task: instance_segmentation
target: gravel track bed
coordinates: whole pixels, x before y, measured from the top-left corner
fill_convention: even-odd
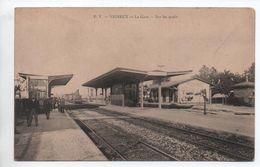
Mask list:
[[[159,132],[160,132],[171,137],[173,137],[177,138],[182,141],[186,141],[189,143],[195,143],[195,145],[204,145],[209,146],[215,148],[220,148],[226,151],[227,152],[232,153],[236,155],[239,155],[248,159],[253,159],[254,155],[254,149],[252,149],[245,147],[241,147],[243,146],[238,147],[237,145],[228,143],[210,138],[204,137],[205,136],[195,135],[190,133],[177,130],[167,127],[163,127],[157,126],[148,122],[145,122],[139,119],[132,118],[134,119],[121,119],[123,120],[133,124],[138,125],[142,127],[146,127],[154,131]]]
[[[229,161],[233,161],[233,159],[227,157],[219,154],[215,152],[204,150],[192,144],[181,141],[173,137],[168,136],[162,133],[159,133],[143,127],[138,126],[122,120],[108,119],[110,120],[102,120],[108,123],[112,126],[116,126],[122,130],[132,135],[136,135],[143,140],[147,141],[146,142],[158,147],[168,153],[173,155],[179,159],[182,160],[208,160]]]

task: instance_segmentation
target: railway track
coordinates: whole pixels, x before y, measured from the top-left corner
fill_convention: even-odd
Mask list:
[[[235,161],[252,161],[254,157],[254,147],[243,143],[239,143],[235,142],[222,138],[206,134],[201,132],[183,128],[175,127],[166,123],[156,120],[144,118],[138,118],[124,114],[108,110],[98,109],[90,109],[103,115],[109,116],[110,120],[112,115],[116,120],[121,120],[139,126],[148,128],[154,131],[158,131],[168,136],[199,146],[201,149],[213,151],[231,158]],[[129,138],[129,135],[125,137],[121,128],[119,127],[112,126],[104,122],[107,120],[103,118],[98,120],[93,119],[89,124],[93,124],[93,122],[99,122],[92,127],[103,125],[101,129],[112,129],[115,131],[114,136],[107,136],[99,135],[95,132],[101,131],[98,129],[95,130],[85,123],[89,121],[75,120],[81,127],[87,135],[91,138],[110,160],[173,160],[177,161],[183,159],[178,157],[173,156],[163,149],[163,147],[152,144],[145,142],[145,138],[140,139],[136,138],[138,137],[130,139],[131,147],[126,147],[122,149],[122,145],[116,149],[118,142],[114,143],[107,140],[107,138],[114,138],[120,132],[123,138]],[[148,155],[152,152],[158,153],[153,156],[148,157],[144,155],[139,159],[135,159],[137,158],[127,154],[125,155],[121,154],[128,150],[133,150],[131,154],[137,155],[142,155],[145,151]]]
[[[252,161],[254,156],[254,147],[250,145],[247,145],[242,143],[238,143],[221,138],[201,133],[202,132],[197,132],[193,130],[184,129],[176,127],[166,125],[161,125],[161,123],[156,122],[152,121],[153,123],[158,125],[159,124],[162,126],[166,127],[167,126],[167,129],[171,129],[171,133],[173,129],[174,130],[179,132],[171,134],[169,132],[168,135],[177,138],[181,140],[184,140],[195,145],[197,145],[201,147],[215,151],[233,158],[236,160],[241,161]],[[139,118],[142,119],[140,120],[147,121],[146,119]],[[132,122],[129,120],[125,120],[130,122]]]
[[[83,121],[78,119],[74,119],[75,121],[81,128],[92,140],[104,154],[109,160],[122,160],[120,161],[129,160],[169,160],[176,161],[180,160],[178,159],[172,155],[169,154],[152,145],[140,140],[136,139],[127,139],[128,143],[123,146],[127,146],[127,147],[123,149],[119,147],[117,149],[118,145],[122,146],[122,143],[120,144],[112,142],[109,141],[109,137],[108,136],[104,137],[96,132],[87,124]],[[105,126],[108,126],[110,130],[114,128],[106,124]],[[124,153],[126,152],[122,151],[127,149],[129,153]],[[129,135],[125,137],[129,138]],[[130,142],[132,144],[129,144],[129,140]],[[130,154],[129,152],[130,149]]]
[[[168,136],[176,137],[180,139],[201,147],[215,151],[228,156],[234,158],[234,160],[243,161],[252,161],[254,158],[254,147],[255,146],[242,143],[232,141],[216,136],[208,135],[204,133],[193,130],[182,128],[176,127],[169,125],[168,125],[157,120],[136,117],[130,116],[134,119],[117,118],[136,124],[137,122],[132,120],[140,120],[143,122],[140,124],[144,124],[144,122],[148,122],[154,125],[157,125],[162,127],[163,128],[168,129],[165,131],[169,131],[172,132],[173,130],[178,132],[178,134],[174,133],[173,134],[166,132]],[[112,112],[112,115],[127,115],[116,112],[108,110],[105,110],[105,112]],[[95,109],[95,111],[99,112],[103,110],[103,109],[99,110]],[[104,114],[104,111],[100,113]]]
[[[101,150],[110,160],[128,160],[119,152],[105,139],[99,135],[85,123],[78,119],[74,119],[74,120],[80,127],[94,142]]]

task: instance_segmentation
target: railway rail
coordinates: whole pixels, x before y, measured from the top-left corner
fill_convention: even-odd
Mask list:
[[[103,152],[105,152],[105,156],[106,154],[107,158],[109,158],[113,160],[128,160],[119,152],[105,139],[99,135],[85,123],[78,119],[74,119],[75,121],[86,134],[96,143]],[[105,148],[103,147],[107,147],[108,150],[109,148],[110,154],[108,154],[108,151],[104,150]]]
[[[111,143],[106,139],[97,133],[88,125],[83,121],[78,119],[74,119],[75,121],[81,128],[97,145],[103,152],[109,160],[122,160],[120,161],[128,160],[132,160],[131,157],[132,156],[128,154],[127,156],[122,153]],[[135,156],[144,157],[146,158],[144,159],[137,159],[140,160],[149,160],[147,156],[148,155],[152,155],[147,151],[154,152],[159,155],[157,160],[167,160],[178,161],[180,160],[175,157],[165,152],[156,147],[149,144],[143,141],[138,140],[132,144],[132,145],[128,148],[133,150],[137,147],[139,147],[139,150],[134,152]],[[140,145],[149,148],[144,150],[142,149],[140,149]],[[162,156],[167,158],[161,158]],[[141,154],[145,154],[146,155],[141,155]],[[110,128],[112,127],[110,126],[109,126]]]

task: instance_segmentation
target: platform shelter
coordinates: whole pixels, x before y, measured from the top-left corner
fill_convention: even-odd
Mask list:
[[[82,86],[90,87],[95,88],[96,92],[96,97],[97,95],[98,89],[102,89],[102,93],[107,99],[107,89],[110,89],[110,96],[111,104],[115,105],[124,106],[137,106],[140,104],[141,108],[143,108],[144,90],[143,82],[151,80],[157,80],[158,84],[158,98],[159,100],[158,107],[161,108],[162,101],[161,88],[161,83],[164,78],[182,75],[192,72],[191,70],[185,71],[175,71],[169,72],[158,70],[151,71],[147,71],[118,67],[93,79],[82,84]]]
[[[63,75],[49,75],[51,76],[45,75],[37,75],[33,74],[19,73],[19,76],[25,79],[26,81],[27,86],[27,91],[26,91],[28,95],[27,95],[28,97],[32,95],[30,94],[33,94],[40,97],[50,97],[52,88],[56,87],[57,86],[63,86],[67,84],[71,79],[73,76],[73,74]]]

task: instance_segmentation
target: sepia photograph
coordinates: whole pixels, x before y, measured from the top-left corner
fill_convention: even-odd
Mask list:
[[[255,11],[251,8],[195,8],[153,7],[147,8],[125,7],[104,8],[86,7],[38,8],[20,7],[14,9],[14,130],[14,161],[188,161],[253,162],[255,158]]]

